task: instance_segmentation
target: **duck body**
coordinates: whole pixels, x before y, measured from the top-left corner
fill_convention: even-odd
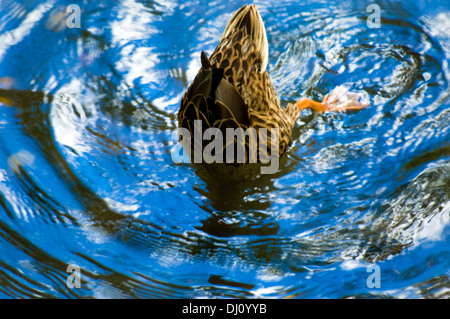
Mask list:
[[[229,22],[223,34],[220,42],[209,58],[203,51],[201,57],[202,65],[197,75],[183,96],[178,114],[179,127],[188,130],[193,137],[197,128],[201,135],[210,128],[218,129],[225,137],[227,129],[235,129],[252,130],[257,133],[253,135],[247,135],[245,140],[238,141],[235,137],[232,142],[236,144],[241,143],[245,150],[245,158],[241,165],[251,162],[250,149],[251,139],[264,140],[264,150],[273,156],[282,156],[286,151],[290,143],[292,130],[303,109],[308,108],[321,112],[332,110],[330,106],[325,103],[320,103],[307,99],[301,99],[294,104],[289,102],[286,107],[281,108],[279,99],[266,69],[268,61],[268,42],[263,21],[255,5],[244,5],[233,16]],[[191,150],[200,152],[206,147],[207,142],[200,143],[190,143]],[[224,162],[236,164],[236,157],[224,158]],[[276,132],[276,138],[267,132]],[[201,128],[195,126],[196,121],[201,124]],[[261,159],[258,151],[257,162]],[[230,144],[223,143],[223,148]],[[264,138],[260,137],[263,130]],[[189,147],[189,143],[184,145]]]

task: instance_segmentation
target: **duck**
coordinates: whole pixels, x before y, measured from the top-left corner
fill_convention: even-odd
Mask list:
[[[254,162],[261,162],[263,152],[252,152],[252,145],[258,145],[258,141],[264,141],[263,146],[267,156],[284,156],[291,142],[292,131],[302,111],[308,108],[319,113],[355,110],[359,110],[369,105],[359,101],[359,95],[349,92],[342,86],[337,87],[320,102],[307,98],[300,98],[294,103],[287,103],[286,107],[281,107],[279,98],[267,71],[269,48],[266,30],[261,16],[256,5],[243,5],[232,17],[223,32],[220,42],[209,57],[203,50],[200,55],[201,66],[196,76],[182,97],[178,114],[179,138],[188,150],[191,157],[196,153],[201,155],[208,148],[212,155],[221,154],[214,159],[228,164],[243,165]],[[214,132],[198,143],[189,138],[197,135],[203,137],[208,130]],[[257,133],[241,135],[234,134],[230,139],[226,133],[230,130]],[[208,145],[207,141],[216,141],[214,152]],[[239,146],[243,149],[244,156],[239,159],[237,155]],[[231,145],[232,153],[225,152],[225,148]],[[225,142],[217,142],[226,135]],[[276,132],[276,135],[269,134],[269,132]],[[257,144],[252,144],[253,139]]]

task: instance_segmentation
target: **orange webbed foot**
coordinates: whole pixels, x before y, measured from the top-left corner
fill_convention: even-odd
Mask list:
[[[360,95],[353,93],[349,92],[346,88],[342,86],[337,86],[330,94],[326,95],[322,102],[317,102],[310,99],[303,98],[299,99],[296,103],[300,110],[310,108],[316,112],[338,112],[352,110],[360,110],[367,107],[369,103],[365,101],[360,103]]]

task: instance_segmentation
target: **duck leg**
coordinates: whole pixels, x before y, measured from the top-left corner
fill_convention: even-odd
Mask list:
[[[322,102],[317,102],[307,98],[303,98],[299,99],[296,103],[297,106],[301,111],[307,108],[311,108],[313,111],[322,113],[327,112],[343,111],[354,110],[359,110],[364,108],[370,105],[366,102],[359,102],[360,95],[350,92],[341,86],[337,86],[329,95],[326,95]]]

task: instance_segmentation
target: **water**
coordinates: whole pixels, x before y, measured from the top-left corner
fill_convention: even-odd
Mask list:
[[[447,1],[385,1],[381,2],[381,28],[369,28],[367,7],[372,1],[255,2],[266,24],[270,49],[269,72],[283,104],[305,96],[320,100],[339,84],[370,99],[370,107],[359,112],[318,115],[305,110],[294,129],[293,142],[275,175],[259,175],[250,168],[228,168],[174,163],[170,153],[176,142],[172,139],[180,98],[199,68],[201,50],[212,53],[232,13],[245,3],[239,1],[56,1],[5,1],[0,4],[0,298],[343,298],[448,298],[450,294],[450,71],[450,13]],[[81,8],[80,28],[68,28],[65,8],[74,2]],[[80,288],[70,289],[67,284],[68,265],[77,265],[81,272]]]

